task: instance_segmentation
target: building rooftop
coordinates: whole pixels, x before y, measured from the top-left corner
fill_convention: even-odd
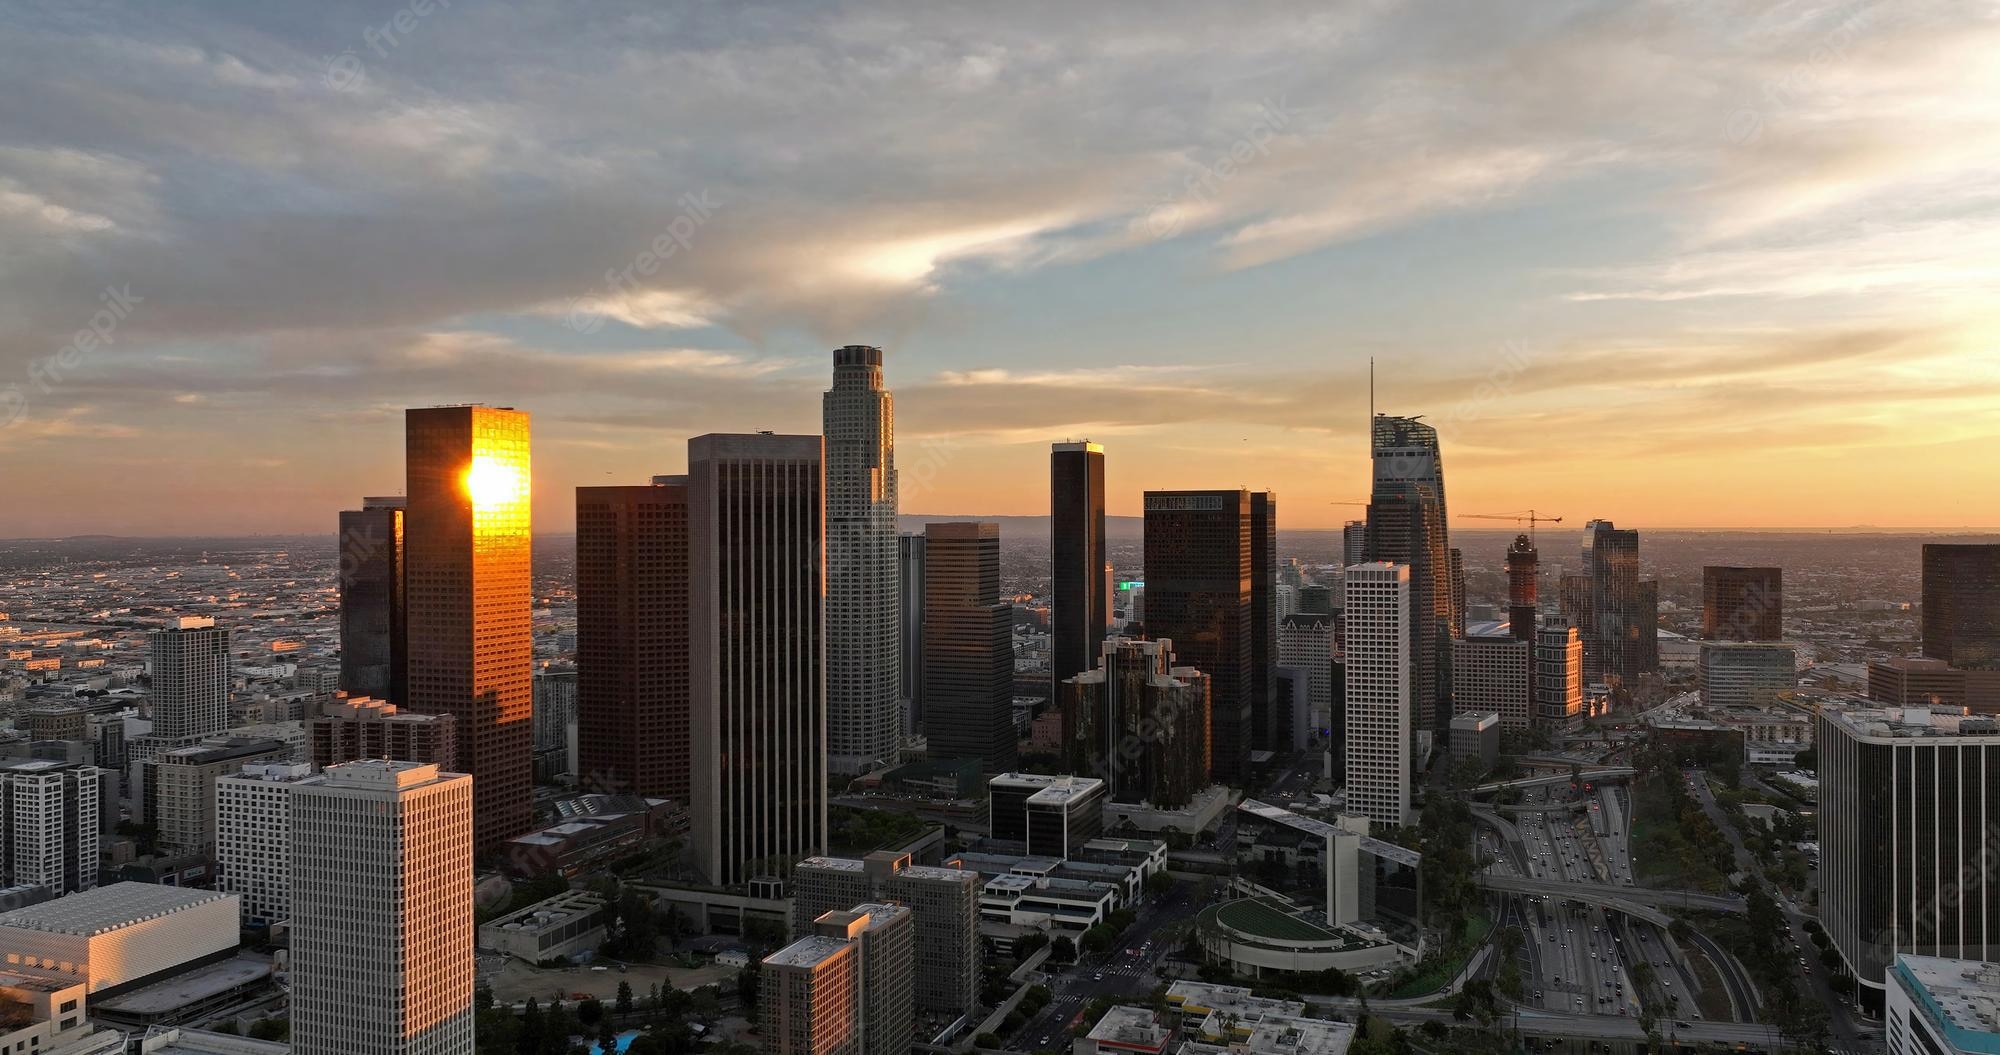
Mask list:
[[[2000,744],[2000,727],[1990,715],[1968,715],[1959,709],[1943,707],[1899,707],[1841,706],[1830,704],[1822,706],[1821,715],[1857,738],[1880,739],[1964,739]]]
[[[1955,1035],[1948,1038],[1956,1047],[1967,1051],[2000,1052],[2000,964],[1970,960],[1904,955],[1898,955],[1894,970],[1918,1004]]]
[[[816,869],[861,873],[864,869],[864,864],[860,859],[820,856],[804,858],[798,863],[798,867],[808,867]]]
[[[816,935],[803,938],[768,956],[762,961],[766,966],[789,967],[814,967],[849,947],[851,943],[844,939]]]
[[[73,894],[48,902],[0,914],[0,926],[89,937],[219,900],[238,901],[237,895],[136,882],[121,882]]]
[[[1169,1025],[1161,1023],[1150,1008],[1124,1005],[1110,1007],[1088,1033],[1091,1041],[1123,1048],[1137,1047],[1155,1050],[1163,1046],[1173,1031]]]
[[[90,1001],[90,1012],[148,1019],[253,984],[272,975],[273,965],[271,961],[239,956],[177,975],[163,981],[105,999]]]

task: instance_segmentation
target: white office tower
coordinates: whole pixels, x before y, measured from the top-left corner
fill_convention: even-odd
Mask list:
[[[1351,566],[1345,573],[1345,763],[1348,810],[1381,824],[1400,825],[1410,822],[1413,741],[1411,568],[1403,564],[1377,562]]]
[[[97,887],[101,824],[100,807],[101,770],[90,766],[54,760],[29,760],[0,764],[0,887],[45,887],[59,896]]]
[[[474,967],[472,777],[442,772],[433,764],[370,759],[327,767],[321,782],[292,789],[292,916],[291,1031],[294,1055],[472,1055]]]
[[[1337,650],[1335,621],[1331,615],[1315,613],[1295,613],[1281,618],[1279,626],[1279,665],[1300,669],[1306,673],[1307,693],[1311,711],[1309,722],[1312,729],[1324,729],[1331,726],[1334,699],[1333,661]]]
[[[894,760],[903,735],[901,660],[897,474],[894,459],[893,397],[883,387],[882,350],[869,346],[848,346],[836,350],[833,388],[823,394],[826,504],[826,678],[829,769],[836,775],[858,775]]]
[[[149,634],[152,720],[151,737],[162,740],[186,740],[222,733],[228,728],[229,632],[206,617],[179,617],[173,626]]]
[[[321,782],[311,764],[247,764],[234,776],[219,777],[215,782],[216,808],[216,860],[218,888],[240,896],[243,926],[265,927],[291,919],[291,792],[301,785]]]

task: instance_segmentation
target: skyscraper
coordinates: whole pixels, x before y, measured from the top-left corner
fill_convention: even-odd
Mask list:
[[[1534,642],[1534,663],[1535,722],[1558,726],[1582,714],[1584,693],[1584,646],[1582,634],[1568,619],[1557,616],[1544,619],[1537,625]]]
[[[1411,820],[1415,720],[1413,624],[1419,617],[1409,598],[1413,574],[1407,565],[1377,562],[1348,567],[1345,578],[1346,647],[1345,660],[1345,770],[1348,809],[1382,825],[1403,825]]]
[[[1284,665],[1305,671],[1308,682],[1308,700],[1312,712],[1309,724],[1314,729],[1330,727],[1335,701],[1334,659],[1338,654],[1335,622],[1331,614],[1302,613],[1286,616],[1280,623],[1279,662]]]
[[[363,695],[400,705],[404,702],[407,672],[405,654],[404,515],[405,497],[364,497],[361,509],[340,512],[340,562],[339,571],[340,687],[355,695]]]
[[[1094,664],[1106,633],[1110,612],[1105,605],[1101,576],[1106,559],[1105,538],[1104,457],[1102,446],[1086,441],[1053,444],[1051,456],[1051,560],[1052,594],[1051,633],[1051,699],[1056,699],[1062,682]]]
[[[532,622],[529,419],[525,411],[481,406],[449,406],[408,410],[406,417],[407,518],[405,524],[408,704],[415,713],[453,714],[459,741],[456,759],[474,779],[474,843],[482,853],[527,830],[531,823]]]
[[[1639,532],[1616,529],[1611,521],[1593,521],[1588,527],[1590,543],[1591,607],[1594,616],[1585,639],[1586,676],[1591,680],[1620,681],[1628,684],[1640,675],[1657,670],[1657,582],[1639,580]]]
[[[757,434],[695,436],[689,443],[690,632],[692,689],[690,698],[692,843],[697,866],[710,882],[729,887],[825,849],[827,829],[826,683],[824,661],[824,482],[820,436]]]
[[[1019,747],[1012,716],[1012,606],[1001,599],[999,589],[999,529],[997,523],[929,523],[925,533],[924,677],[925,729],[930,755],[935,758],[977,758],[985,772],[1005,772],[1013,767]]]
[[[1186,808],[1196,793],[1209,786],[1209,677],[1190,666],[1174,666],[1173,641],[1107,638],[1098,668],[1078,674],[1063,684],[1061,700],[1067,772],[1103,779],[1111,801],[1148,804],[1167,809]]]
[[[1144,496],[1144,547],[1147,590],[1145,627],[1148,637],[1171,639],[1182,662],[1208,675],[1211,682],[1210,741],[1211,776],[1220,783],[1241,782],[1253,744],[1254,718],[1263,711],[1255,705],[1254,645],[1252,496],[1247,490],[1206,491],[1147,491]]]
[[[322,781],[311,764],[300,763],[259,763],[244,766],[237,774],[215,780],[216,835],[215,846],[217,888],[240,896],[243,927],[260,927],[287,922],[292,918],[291,823],[291,793],[302,785]]]
[[[1289,729],[1282,717],[1290,711],[1280,706],[1275,676],[1278,663],[1277,556],[1276,542],[1277,502],[1275,492],[1251,492],[1251,653],[1252,748],[1259,750],[1286,750],[1289,745]]]
[[[1412,606],[1412,689],[1417,705],[1413,719],[1417,730],[1442,730],[1450,721],[1450,651],[1455,609],[1440,449],[1436,430],[1415,418],[1376,415],[1371,430],[1372,491],[1367,517],[1367,559],[1373,561],[1408,565]]]
[[[825,482],[826,650],[827,734],[832,772],[843,775],[860,774],[894,760],[903,731],[897,601],[899,586],[897,526],[898,478],[895,466],[893,398],[883,385],[883,352],[872,346],[846,346],[835,351],[833,387],[823,395]]]
[[[909,1050],[914,1029],[915,959],[915,926],[911,909],[897,905],[866,903],[820,915],[813,923],[813,933],[764,959],[763,1020],[768,1050],[775,1055],[902,1055]]]
[[[0,762],[0,885],[7,887],[41,887],[58,896],[97,887],[100,865],[100,786],[106,772],[92,766],[63,761],[37,759]]]
[[[1703,570],[1703,615],[1702,638],[1712,641],[1769,642],[1782,640],[1782,569],[1774,567],[1705,566]]]
[[[1449,551],[1451,614],[1449,636],[1453,639],[1461,638],[1465,635],[1468,602],[1466,572],[1462,550],[1453,546]]]
[[[577,729],[579,777],[585,790],[667,797],[688,803],[690,758],[689,545],[688,488],[684,477],[656,477],[651,485],[577,488],[576,555],[577,621]]]
[[[188,742],[225,731],[228,726],[228,700],[230,665],[228,629],[216,627],[212,618],[187,616],[178,617],[172,626],[149,633],[152,722],[151,738],[165,742]]]
[[[2000,838],[1993,821],[2000,813],[2000,730],[1991,716],[1964,717],[1921,709],[1877,709],[1828,703],[1817,710],[1813,743],[1819,758],[1820,917],[1847,969],[1866,992],[1882,988],[1885,971],[1899,953],[1990,960],[2000,945],[2000,881],[1990,863],[2000,854]]]
[[[926,538],[921,532],[904,532],[899,535],[899,610],[900,632],[900,692],[905,708],[905,732],[917,733],[923,730],[922,692],[923,680],[923,630],[926,565]]]
[[[295,1055],[470,1055],[473,1051],[474,924],[472,899],[474,780],[464,774],[440,773],[435,765],[377,760],[331,766],[317,783],[299,783],[290,791],[292,900],[291,941],[291,1037]]]
[[[1504,567],[1509,581],[1509,622],[1511,635],[1523,641],[1532,641],[1535,634],[1538,606],[1538,552],[1531,538],[1524,534],[1517,537],[1507,550]]]
[[[2000,545],[1924,544],[1922,551],[1922,617],[1923,655],[1962,670],[2000,670]]]
[[[1342,568],[1349,567],[1366,561],[1367,547],[1367,525],[1365,520],[1354,520],[1343,523],[1343,553]]]

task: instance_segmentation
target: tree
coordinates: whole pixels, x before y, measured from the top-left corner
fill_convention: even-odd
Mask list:
[[[618,914],[624,929],[621,946],[627,958],[647,959],[653,956],[657,945],[658,935],[657,919],[647,898],[635,888],[626,888],[620,896]]]
[[[577,1006],[576,1017],[585,1027],[594,1026],[604,1018],[604,1011],[602,1003],[594,997],[583,1001]]]
[[[1067,935],[1059,935],[1052,940],[1051,947],[1050,960],[1054,962],[1065,963],[1075,962],[1077,950],[1074,940]]]
[[[761,962],[753,959],[750,964],[739,972],[736,979],[739,1004],[746,1009],[756,1008],[761,988]]]
[[[1163,871],[1148,877],[1145,882],[1145,889],[1148,894],[1156,898],[1163,897],[1174,889],[1176,881],[1173,877]]]
[[[621,980],[617,988],[615,1003],[615,1009],[619,1015],[631,1014],[634,1007],[633,991],[628,981]]]
[[[1013,944],[1013,957],[1016,962],[1023,962],[1032,956],[1038,950],[1050,944],[1048,936],[1041,932],[1032,932],[1016,939]]]

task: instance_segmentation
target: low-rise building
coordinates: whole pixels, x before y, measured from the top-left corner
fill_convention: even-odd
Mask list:
[[[0,974],[0,995],[20,1005],[20,1011],[8,1022],[0,1023],[0,1053],[27,1055],[118,1055],[123,1051],[124,1037],[117,1032],[95,1030],[86,1019],[86,986],[80,982],[9,972]]]
[[[2000,964],[1979,961],[1899,954],[1887,973],[1884,1024],[1889,1055],[1992,1055],[2000,1050]]]
[[[82,982],[92,994],[121,991],[197,964],[223,959],[233,954],[240,939],[240,899],[234,894],[126,882],[112,884],[0,915],[0,956],[10,969],[33,975]]]
[[[581,951],[594,950],[605,940],[611,910],[602,897],[587,891],[571,890],[483,924],[478,929],[478,947],[507,954],[531,964],[558,959],[566,959]]]
[[[1100,834],[1107,786],[1097,778],[1016,773],[1005,773],[993,777],[988,783],[990,832],[995,840],[1021,844],[1030,855],[1065,857],[1075,848]]]
[[[1109,1007],[1087,1034],[1072,1046],[1072,1055],[1172,1055],[1178,1048],[1180,1038],[1174,1022],[1157,1014],[1150,1008],[1125,1005]]]

